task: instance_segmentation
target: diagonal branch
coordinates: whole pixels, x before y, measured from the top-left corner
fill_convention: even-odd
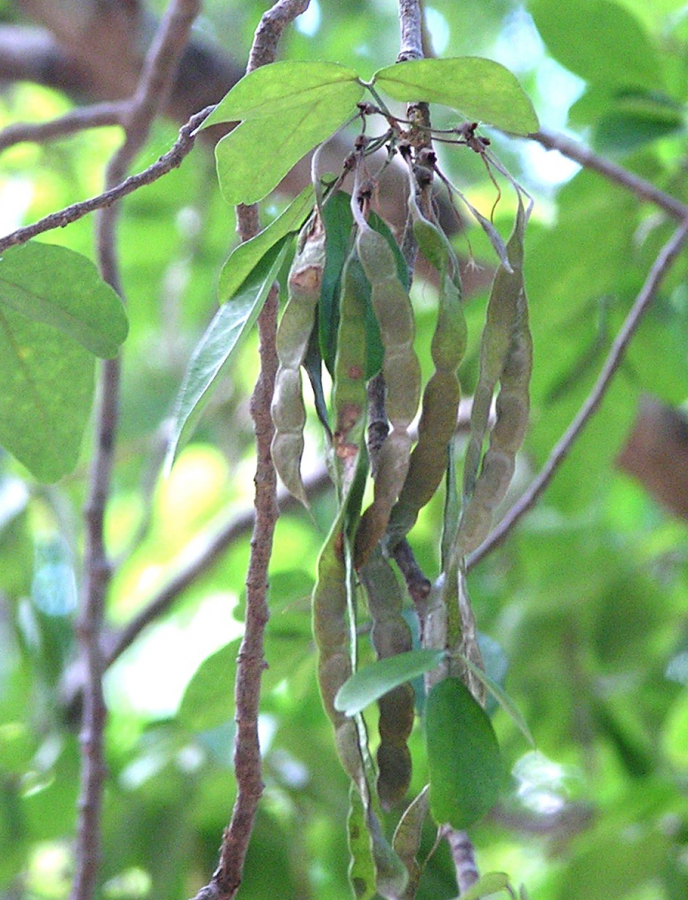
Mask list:
[[[578,163],[585,168],[599,173],[609,180],[626,188],[642,200],[651,202],[679,221],[688,219],[688,206],[670,195],[660,190],[652,184],[618,165],[596,154],[579,143],[563,135],[545,131],[540,131],[529,136],[549,150],[555,150]]]
[[[178,139],[170,149],[153,164],[138,174],[130,176],[120,183],[96,196],[69,206],[50,214],[28,226],[24,226],[0,239],[0,254],[11,247],[22,244],[41,234],[57,228],[62,228],[92,212],[108,207],[140,188],[154,182],[172,170],[179,167],[184,159],[192,150],[197,137],[197,129],[214,108],[210,106],[192,116],[180,130]]]
[[[467,560],[467,568],[474,566],[496,547],[500,545],[519,521],[534,505],[547,487],[583,429],[599,406],[624,358],[627,347],[638,327],[644,314],[654,299],[661,283],[688,239],[688,218],[686,218],[660,252],[651,269],[644,284],[614,341],[604,365],[592,390],[566,431],[552,451],[543,468],[520,499],[515,503],[485,541]]]
[[[0,152],[18,143],[25,142],[45,143],[45,142],[91,128],[121,124],[128,104],[116,102],[109,102],[76,109],[62,116],[49,121],[38,123],[20,123],[9,125],[0,132]]]

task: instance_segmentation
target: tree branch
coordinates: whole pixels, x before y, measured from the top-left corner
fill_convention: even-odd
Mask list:
[[[247,590],[246,622],[238,658],[235,688],[236,720],[237,729],[234,748],[234,765],[237,784],[237,794],[229,826],[224,832],[219,864],[210,882],[196,897],[214,897],[229,900],[235,896],[241,883],[245,859],[258,805],[263,789],[258,723],[259,704],[262,673],[266,665],[264,657],[264,631],[269,615],[267,602],[268,570],[276,521],[279,513],[276,500],[276,475],[271,456],[271,444],[274,432],[271,414],[271,405],[278,362],[276,347],[278,288],[274,285],[258,318],[260,371],[251,400],[251,410],[256,438],[255,519],[246,584]],[[246,73],[274,61],[280,36],[286,27],[309,6],[309,0],[279,0],[263,16],[256,30]],[[258,206],[237,206],[237,228],[243,242],[260,232]]]
[[[422,9],[419,0],[398,0],[401,36],[400,43],[400,51],[397,57],[397,62],[424,58],[423,44]]]
[[[486,540],[467,560],[467,569],[471,568],[502,543],[521,518],[532,508],[547,487],[583,429],[602,401],[615,374],[622,362],[628,345],[639,325],[645,312],[654,299],[661,283],[683,247],[688,237],[688,218],[686,218],[660,252],[648,275],[644,284],[614,341],[604,365],[592,390],[562,437],[553,449],[545,465],[526,491],[511,508]]]
[[[106,550],[103,525],[110,491],[118,418],[121,365],[119,358],[106,360],[102,368],[99,403],[96,415],[96,444],[90,475],[88,499],[85,512],[86,534],[84,586],[79,624],[79,634],[86,677],[81,741],[83,760],[76,845],[76,869],[71,900],[90,900],[94,893],[100,860],[100,815],[105,774],[104,737],[106,714],[102,683],[103,665],[101,642],[105,598],[111,575],[111,567]],[[146,140],[152,121],[165,98],[192,23],[201,0],[172,0],[148,55],[139,86],[128,110],[125,141],[108,166],[106,178],[108,189],[121,181],[134,155]],[[117,207],[103,209],[97,223],[98,256],[102,277],[123,297],[115,239]]]
[[[651,202],[679,221],[688,219],[688,206],[657,188],[652,184],[637,176],[618,165],[599,156],[579,143],[563,135],[545,131],[540,131],[529,136],[549,150],[555,150],[586,168],[597,172],[609,180],[626,188],[636,195],[639,199]]]
[[[0,253],[14,246],[22,244],[41,234],[57,228],[63,228],[90,213],[110,206],[134,191],[157,180],[173,169],[179,167],[184,159],[192,150],[197,137],[196,130],[215,107],[210,106],[192,116],[179,132],[179,137],[170,150],[142,172],[127,178],[119,184],[92,198],[71,205],[19,229],[0,239]]]
[[[9,125],[0,132],[0,152],[16,144],[23,142],[44,143],[53,139],[63,137],[85,129],[122,124],[128,104],[117,102],[109,102],[76,109],[58,118],[46,122],[36,123],[20,123]]]

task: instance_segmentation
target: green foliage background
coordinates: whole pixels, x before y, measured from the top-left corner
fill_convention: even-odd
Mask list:
[[[497,812],[471,831],[482,871],[504,870],[537,900],[679,900],[688,894],[688,704],[685,656],[688,639],[688,567],[685,526],[666,514],[613,465],[644,392],[675,405],[688,400],[686,259],[684,252],[650,311],[605,401],[543,499],[505,544],[470,573],[471,592],[481,630],[501,647],[509,663],[507,686],[537,740],[534,754],[502,711],[493,720],[512,771]],[[124,351],[123,420],[107,534],[118,565],[107,616],[113,634],[142,607],[222,521],[250,506],[253,465],[247,400],[257,369],[255,336],[250,338],[167,481],[158,478],[169,417],[191,352],[216,309],[216,278],[235,240],[233,214],[216,187],[212,154],[200,145],[179,170],[125,200],[120,243],[131,328]],[[233,799],[231,673],[242,622],[248,535],[237,540],[114,665],[105,679],[110,709],[102,897],[190,897],[211,873]],[[90,441],[87,434],[77,471],[54,485],[38,486],[10,456],[0,457],[0,887],[5,897],[60,898],[68,894],[78,769],[73,626],[83,535],[82,518]],[[427,9],[440,55],[483,54],[514,70],[536,105],[543,128],[572,127],[597,149],[685,201],[688,16],[679,0],[534,0],[524,8],[505,0],[433,0]],[[567,171],[565,184],[555,187],[550,158],[538,148],[494,134],[497,153],[538,198],[527,242],[527,281],[535,346],[532,423],[511,496],[523,489],[588,393],[614,333],[673,226],[650,206],[591,172]],[[313,516],[290,512],[278,524],[272,568],[262,724],[266,787],[240,896],[247,898],[347,898],[345,827],[347,790],[316,688],[308,603],[316,556],[334,512],[333,498],[324,493],[313,504]],[[0,156],[0,198],[3,232],[101,190],[104,162],[120,140],[114,128],[42,145],[20,144]],[[285,34],[283,59],[329,59],[352,66],[364,77],[394,60],[397,37],[396,4],[321,0],[318,30]],[[201,32],[243,60],[264,3],[207,2]],[[69,101],[54,92],[22,82],[0,94],[0,123],[51,118],[69,109]],[[484,211],[491,207],[495,190],[469,152],[446,157],[453,178]],[[411,540],[429,576],[436,574],[441,497],[425,510]],[[448,851],[441,845],[425,870],[420,897],[436,900],[456,896]],[[428,373],[434,289],[420,280],[415,286],[419,355]],[[475,377],[484,291],[467,305],[471,343],[461,379],[469,391]],[[44,238],[93,257],[92,221],[83,220]],[[173,142],[177,127],[160,123],[135,168],[151,163]],[[469,235],[478,261],[493,265],[487,241],[474,228]],[[316,426],[309,433],[310,465],[323,456]],[[511,200],[505,195],[495,220],[508,228]],[[266,203],[264,222],[284,208],[284,197]],[[415,766],[414,788],[421,789],[423,764]],[[420,735],[413,734],[414,755],[422,753]]]

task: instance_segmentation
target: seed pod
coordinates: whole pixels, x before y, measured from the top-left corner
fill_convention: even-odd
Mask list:
[[[407,477],[398,501],[391,514],[389,529],[389,543],[392,547],[401,540],[415,524],[420,509],[429,502],[437,489],[446,470],[448,445],[454,433],[461,392],[457,370],[465,352],[467,333],[460,290],[447,272],[451,261],[435,225],[423,220],[426,245],[429,237],[426,231],[437,235],[432,244],[432,258],[442,264],[437,324],[430,349],[436,370],[424,390],[418,442],[412,453]]]
[[[276,471],[289,491],[307,507],[307,500],[300,472],[300,466],[304,445],[303,434],[306,418],[300,369],[304,361],[315,319],[325,261],[325,234],[320,217],[317,213],[306,225],[299,236],[299,245],[288,278],[289,297],[277,331],[276,344],[279,363],[271,409],[275,432],[272,443],[271,452]]]
[[[360,283],[356,276],[355,267],[358,263],[351,255],[345,264],[342,279],[342,291],[340,303],[340,314],[334,372],[333,401],[335,420],[333,435],[333,448],[342,486],[353,477],[356,461],[362,445],[367,402],[366,383],[366,353],[365,300],[360,291]]]
[[[405,482],[410,458],[411,443],[407,428],[417,412],[420,395],[420,367],[413,346],[415,330],[413,310],[408,294],[398,277],[395,257],[385,238],[367,226],[360,226],[355,246],[365,273],[372,286],[371,299],[380,330],[384,353],[383,372],[386,388],[386,411],[392,430],[383,443],[378,460],[373,502],[363,515],[356,535],[354,559],[357,568],[363,566],[369,555],[385,533],[392,508]]]
[[[403,799],[409,787],[412,769],[411,755],[406,743],[413,727],[414,717],[414,692],[412,686],[406,683],[385,694],[378,702],[380,743],[377,754],[379,774],[377,783],[378,793],[383,808],[388,809]],[[403,596],[395,574],[378,546],[372,552],[359,574],[367,595],[369,609],[373,623],[372,640],[378,659],[387,658],[412,649],[412,639],[410,629],[402,614]]]
[[[480,376],[474,399],[471,421],[471,436],[466,455],[464,474],[464,509],[456,539],[462,556],[476,549],[487,536],[492,524],[493,511],[504,498],[513,474],[516,454],[525,436],[529,409],[529,384],[532,368],[532,339],[528,323],[528,311],[523,279],[523,234],[525,223],[524,208],[520,204],[516,224],[508,246],[512,273],[500,268],[496,275],[488,306],[487,319],[482,341]],[[496,406],[496,421],[478,474],[479,459],[486,430],[492,397],[497,380],[501,384]]]

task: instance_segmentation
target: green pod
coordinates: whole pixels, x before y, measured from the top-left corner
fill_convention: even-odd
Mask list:
[[[397,279],[397,264],[393,253],[386,239],[378,232],[369,227],[360,230],[357,242],[358,255],[366,275],[372,285],[377,284],[387,279]]]
[[[414,693],[409,683],[397,687],[378,700],[380,744],[377,755],[379,773],[377,787],[381,803],[387,810],[403,799],[409,787],[412,771],[412,762],[406,743],[412,729],[415,715]],[[403,595],[396,577],[389,563],[383,556],[378,545],[360,571],[360,579],[365,589],[373,625],[371,637],[378,659],[385,659],[412,649],[411,630],[403,616]]]
[[[483,506],[487,509],[493,511],[503,499],[513,476],[515,464],[514,454],[502,451],[492,444],[486,453],[481,468],[481,472],[472,498],[478,505]]]
[[[307,507],[307,499],[300,472],[300,467],[304,446],[303,430],[306,422],[306,412],[303,400],[301,375],[299,370],[280,368],[277,373],[271,408],[272,417],[275,430],[271,447],[271,453],[274,466],[285,487]]]
[[[287,489],[306,506],[307,500],[300,473],[300,464],[304,446],[303,433],[306,417],[302,393],[300,366],[304,363],[311,334],[314,327],[316,310],[319,299],[325,260],[325,235],[321,218],[317,214],[304,227],[299,237],[299,246],[290,270],[288,280],[288,300],[277,331],[276,346],[279,365],[276,375],[271,411],[275,431],[271,451],[276,471]]]
[[[437,322],[431,345],[431,354],[436,371],[456,372],[465,354],[467,343],[467,326],[465,318],[461,293],[446,272],[442,274],[438,310]]]
[[[381,337],[385,350],[394,349],[399,353],[404,352],[408,353],[412,347],[415,329],[413,313],[408,293],[396,276],[377,282],[373,281],[371,298],[373,307],[379,324]],[[366,233],[379,237],[375,231]],[[362,241],[362,237],[357,244],[360,248]]]
[[[507,391],[503,386],[498,396],[496,406],[496,420],[492,430],[492,441],[505,451],[515,454],[522,445],[528,425],[529,409],[528,397],[521,392]]]
[[[455,431],[461,393],[457,370],[464,355],[467,341],[467,331],[460,291],[446,273],[446,258],[442,273],[437,322],[431,345],[431,352],[436,371],[426,386],[423,396],[418,442],[412,453],[407,477],[397,504],[390,517],[389,544],[394,547],[413,527],[420,511],[430,500],[438,488],[447,469],[449,443]]]
[[[385,408],[392,430],[383,443],[377,461],[376,481],[373,502],[363,515],[355,541],[355,566],[361,567],[385,533],[391,512],[405,483],[410,459],[411,442],[407,429],[416,414],[420,398],[421,379],[420,366],[413,347],[415,329],[412,305],[407,292],[397,275],[396,260],[386,240],[379,234],[366,226],[359,230],[356,241],[357,252],[365,273],[372,286],[371,301],[379,327],[384,351],[383,372],[386,389]]]
[[[502,762],[498,743],[489,718],[459,678],[448,677],[435,684],[428,696],[426,706],[426,738],[430,779],[429,800],[431,814],[439,825],[447,824],[456,829],[464,829],[481,818],[496,803],[502,780]]]
[[[386,531],[392,509],[405,482],[409,464],[411,445],[411,438],[407,431],[394,430],[386,437],[378,456],[377,477],[375,481],[373,502],[366,510],[361,518],[356,534],[354,549],[354,563],[357,570],[363,565]]]
[[[504,405],[499,405],[501,411],[512,411],[513,405],[506,401],[509,393],[515,394],[528,406],[528,387],[532,365],[532,341],[528,325],[527,303],[523,278],[523,236],[526,216],[520,203],[516,223],[507,247],[512,271],[507,271],[502,265],[497,271],[490,295],[481,345],[479,378],[474,397],[471,418],[471,433],[464,465],[464,502],[468,502],[477,486],[479,464],[489,419],[489,413],[496,384],[500,380],[500,389],[506,391]],[[517,438],[525,432],[523,416],[518,416],[513,437],[506,422],[491,434],[491,445],[495,450],[514,453],[520,443]]]
[[[423,827],[428,811],[428,790],[427,785],[414,799],[405,810],[398,824],[393,837],[393,848],[401,858],[409,874],[409,881],[405,891],[400,900],[412,900],[416,895],[422,872],[421,867],[416,859],[421,847]]]
[[[386,411],[390,422],[395,429],[407,429],[415,417],[419,406],[421,391],[421,374],[420,367],[416,354],[412,350],[408,353],[402,352],[398,353],[390,352],[385,358],[383,369],[387,391],[386,396]]]
[[[423,396],[418,442],[412,453],[407,476],[397,503],[392,512],[388,531],[390,546],[395,546],[411,529],[415,523],[419,512],[431,499],[441,482],[447,469],[448,445],[456,428],[456,419],[460,395],[460,387],[455,374],[436,371],[427,384]]]
[[[334,373],[333,400],[335,419],[333,434],[333,449],[341,469],[351,474],[362,443],[367,404],[366,381],[366,344],[365,299],[362,295],[350,256],[344,268],[341,285],[340,313]]]

